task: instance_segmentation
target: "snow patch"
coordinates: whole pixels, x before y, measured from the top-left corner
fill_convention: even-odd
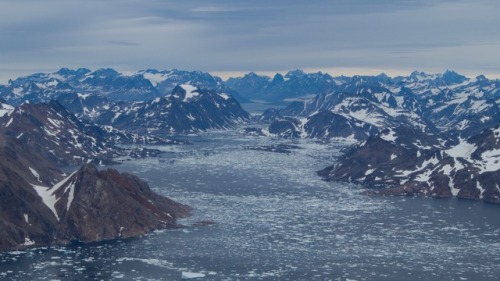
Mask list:
[[[447,154],[453,157],[457,157],[470,158],[471,154],[475,151],[476,147],[475,144],[468,143],[468,142],[462,139],[461,139],[460,143],[454,147],[445,151]]]
[[[55,205],[59,199],[54,193],[68,181],[77,171],[75,171],[67,177],[53,186],[54,187],[50,187],[40,186],[32,184],[32,185],[38,194],[42,199],[43,203],[52,211],[58,220],[60,219],[56,210]],[[69,190],[67,209],[68,210],[71,204],[74,197],[74,182],[68,185],[65,189],[64,194]]]
[[[375,171],[375,169],[369,169],[365,172],[365,176],[369,175]]]
[[[90,96],[92,95],[89,94],[77,93],[77,96],[81,99],[85,99]]]
[[[29,168],[30,172],[32,173],[34,177],[36,177],[39,182],[41,182],[40,177],[36,170],[30,167]]]
[[[43,203],[51,210],[57,219],[58,221],[59,219],[56,209],[55,211],[55,204],[57,201],[56,195],[54,193],[53,195],[53,190],[49,187],[34,185],[32,184],[33,187],[38,194],[42,199]]]
[[[390,142],[395,142],[397,138],[396,133],[394,131],[390,130],[390,132],[386,134],[380,136],[382,139]]]
[[[217,95],[219,95],[219,96],[226,100],[230,99],[230,96],[224,93],[221,93]]]
[[[482,186],[479,181],[475,182],[477,183],[477,188],[480,192],[479,198],[482,199],[483,199],[483,194],[485,190]]]
[[[166,80],[169,77],[161,73],[154,73],[146,72],[142,74],[145,79],[149,80],[152,85],[156,87],[158,84]]]
[[[21,245],[26,246],[30,246],[35,244],[35,242],[31,240],[30,239],[29,237],[25,237],[25,242]]]
[[[185,90],[186,93],[183,102],[187,102],[190,99],[194,97],[199,96],[198,89],[195,87],[191,85],[187,84],[183,84],[179,86]]]
[[[500,149],[492,149],[481,154],[481,158],[484,160],[480,163],[481,167],[482,172],[491,172],[496,171],[500,169]]]
[[[187,116],[187,118],[191,120],[192,121],[196,120],[196,118],[191,115],[193,114],[189,113]]]
[[[5,126],[5,127],[9,127],[7,126],[11,125],[12,121],[13,123],[13,118],[10,118],[10,119]]]

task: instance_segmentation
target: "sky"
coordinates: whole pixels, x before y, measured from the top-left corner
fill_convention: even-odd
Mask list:
[[[251,71],[269,75],[295,69],[303,69],[309,72],[323,71],[335,76],[340,75],[369,74],[407,75],[414,70],[436,73],[450,69],[472,77],[481,74],[491,78],[500,78],[500,1],[496,0],[243,0],[8,0],[1,0],[0,8],[0,81],[37,72],[53,72],[62,67],[96,69],[109,66],[120,71],[135,71],[149,68],[195,70],[207,71],[222,77],[238,76]]]

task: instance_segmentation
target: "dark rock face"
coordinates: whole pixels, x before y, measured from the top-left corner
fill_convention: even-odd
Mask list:
[[[46,244],[52,240],[49,233],[54,233],[56,220],[49,209],[43,204],[35,190],[31,186],[30,182],[49,185],[61,178],[59,172],[51,164],[37,154],[30,151],[29,147],[23,144],[16,139],[5,135],[0,135],[0,180],[0,250],[11,249],[25,245],[30,246],[33,240],[39,241],[39,243]]]
[[[277,120],[275,121],[270,124],[269,129],[268,128],[270,134],[280,137],[285,138],[300,138],[301,134],[300,121],[296,119],[292,118],[283,118],[285,119]]]
[[[0,135],[0,207],[0,251],[26,247],[64,244],[75,240],[85,242],[96,241],[141,235],[156,229],[177,227],[176,218],[187,216],[191,208],[154,193],[145,182],[134,176],[120,173],[111,169],[99,172],[92,164],[87,164],[67,177],[63,176],[53,165],[20,141],[9,136]]]
[[[398,195],[442,197],[450,197],[454,196],[465,199],[480,200],[495,203],[500,203],[500,191],[498,187],[500,183],[500,128],[492,130],[487,130],[479,135],[470,138],[450,147],[443,146],[437,137],[400,129],[388,130],[375,137],[370,137],[365,143],[355,146],[340,159],[339,164],[327,168],[318,173],[328,180],[356,181],[370,187],[383,186],[388,188],[376,193],[384,195]]]
[[[176,218],[189,215],[190,208],[158,195],[152,192],[147,184],[136,177],[128,174],[121,174],[114,170],[110,169],[103,171],[98,171],[93,165],[84,165],[78,172],[65,179],[64,183],[54,192],[61,195],[55,206],[59,217],[59,223],[58,236],[64,240],[76,240],[86,242],[136,236],[158,229],[176,227]],[[73,198],[70,196],[73,191]]]

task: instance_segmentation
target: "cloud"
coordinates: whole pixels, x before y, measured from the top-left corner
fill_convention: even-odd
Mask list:
[[[500,65],[500,59],[497,55],[500,20],[496,13],[500,8],[500,2],[489,0],[437,0],[317,0],[313,4],[299,0],[208,1],[120,0],[45,0],[2,0],[0,4],[0,61],[4,62],[4,69],[0,69],[0,76],[8,75],[9,67],[37,71],[53,70],[63,66],[72,67],[119,67],[130,71],[150,67],[192,69],[221,71],[276,70],[303,68],[314,69],[340,67],[347,69],[452,69],[481,72],[482,67],[496,72],[495,65]]]

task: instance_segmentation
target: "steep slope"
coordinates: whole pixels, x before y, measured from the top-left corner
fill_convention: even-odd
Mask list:
[[[123,156],[130,153],[126,150],[116,145],[123,144],[144,144],[151,145],[180,144],[184,142],[166,138],[152,137],[145,135],[139,135],[116,129],[110,126],[98,126],[89,122],[79,120],[55,100],[48,103],[34,104],[26,103],[14,109],[8,114],[0,118],[0,133],[14,137],[41,155],[49,161],[59,166],[77,165],[91,161],[98,163],[112,162],[113,156]]]
[[[101,124],[111,125],[117,128],[125,128],[132,131],[140,133],[163,134],[188,133],[202,131],[210,129],[219,129],[232,128],[238,124],[246,122],[250,119],[250,115],[242,109],[238,102],[228,94],[207,90],[199,89],[191,85],[185,84],[175,88],[169,96],[155,99],[151,101],[138,103],[116,105],[108,112],[100,116],[96,121]]]
[[[111,169],[99,171],[92,165],[87,164],[52,187],[34,186],[40,194],[49,194],[53,196],[53,206],[49,201],[45,201],[58,220],[57,234],[60,241],[69,241],[76,240],[86,242],[113,239],[119,237],[132,237],[147,233],[155,229],[171,228],[176,227],[176,218],[186,216],[189,212],[190,208],[163,197],[152,192],[147,184],[135,176],[127,174],[121,174],[115,170]]]
[[[52,240],[50,234],[55,232],[55,225],[56,221],[51,212],[43,203],[34,189],[32,188],[30,183],[45,184],[49,185],[56,182],[61,178],[60,172],[42,157],[37,154],[32,152],[29,147],[23,144],[13,137],[0,135],[0,179],[0,250],[11,249],[23,245],[28,246],[32,245],[35,238],[39,243],[46,244]]]
[[[355,146],[340,159],[339,164],[327,168],[319,173],[327,180],[357,181],[371,187],[378,186],[387,186],[391,188],[380,190],[378,194],[397,195],[423,195],[435,197],[450,197],[455,196],[461,198],[479,200],[496,203],[500,203],[500,128],[486,130],[479,134],[450,147],[444,145],[443,141],[435,136],[425,135],[416,131],[412,131],[397,129],[386,130],[379,135],[369,138],[365,143]]]
[[[176,218],[188,215],[191,208],[156,194],[151,191],[148,185],[135,176],[120,173],[110,169],[99,172],[93,165],[87,164],[69,175],[64,175],[42,156],[14,137],[0,134],[0,214],[0,251],[26,247],[64,244],[73,241],[89,242],[141,235],[156,229],[177,227]]]
[[[64,165],[81,164],[88,160],[103,161],[110,161],[116,149],[112,143],[106,141],[99,136],[99,132],[81,122],[57,102],[53,101],[47,104],[36,104],[26,103],[16,108],[9,114],[0,118],[0,133],[14,137],[50,161],[59,165]]]

